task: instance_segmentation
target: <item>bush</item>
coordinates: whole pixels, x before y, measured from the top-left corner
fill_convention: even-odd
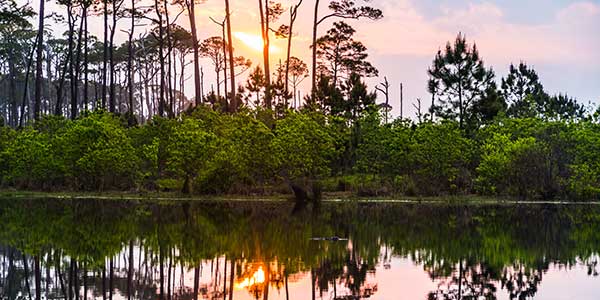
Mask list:
[[[409,160],[412,171],[409,173],[418,189],[418,194],[435,195],[446,193],[466,193],[471,191],[472,182],[470,164],[473,160],[473,153],[474,143],[464,137],[456,124],[452,123],[445,123],[441,124],[423,124],[415,130],[410,148]]]
[[[138,160],[130,139],[123,127],[115,117],[106,113],[98,112],[77,120],[69,127],[61,138],[60,154],[64,159],[69,180],[77,188],[104,190],[106,188],[116,188],[121,189],[133,186],[136,181]]]

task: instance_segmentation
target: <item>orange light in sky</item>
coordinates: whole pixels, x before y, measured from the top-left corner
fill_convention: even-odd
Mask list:
[[[262,37],[253,34],[249,34],[244,32],[234,32],[234,36],[239,40],[243,42],[245,45],[254,50],[258,51],[262,51],[263,49],[263,42]],[[281,51],[279,48],[273,45],[270,45],[269,49],[271,53],[280,53]]]

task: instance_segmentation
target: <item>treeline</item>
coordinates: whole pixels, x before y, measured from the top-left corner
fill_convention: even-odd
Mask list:
[[[0,178],[4,187],[39,190],[167,190],[201,194],[258,194],[287,192],[290,183],[311,188],[317,185],[325,192],[348,191],[364,196],[405,195],[411,196],[479,194],[517,197],[521,199],[540,199],[599,200],[600,193],[600,123],[591,120],[569,121],[551,121],[535,118],[512,119],[500,117],[472,135],[466,135],[457,122],[415,123],[400,119],[386,125],[375,108],[364,115],[350,128],[345,120],[312,112],[287,112],[277,120],[262,111],[246,111],[231,115],[199,107],[195,111],[179,119],[156,118],[142,126],[128,126],[126,118],[103,112],[91,113],[74,121],[59,117],[46,117],[19,132],[4,126],[0,130]]]

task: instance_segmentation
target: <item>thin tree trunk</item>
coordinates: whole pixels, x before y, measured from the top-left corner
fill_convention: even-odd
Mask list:
[[[231,261],[231,266],[230,279],[229,300],[233,300],[233,291],[235,272],[235,267],[236,261],[235,263],[235,258],[232,258]]]
[[[84,287],[83,296],[83,300],[87,300],[87,294],[88,290],[87,279],[87,262],[84,262],[83,273],[83,283]]]
[[[25,284],[28,295],[30,300],[32,298],[31,293],[31,289],[29,281],[30,274],[29,273],[29,268],[27,260],[25,254],[22,254],[23,263],[24,267],[25,277]],[[36,282],[36,288],[38,288],[39,287]],[[37,296],[37,291],[36,294]]]
[[[193,53],[194,75],[195,99],[195,105],[198,106],[202,101],[201,81],[200,74],[199,51],[199,45],[196,25],[195,16],[195,0],[186,0],[186,4],[188,8],[188,12],[189,16],[191,33],[193,42]]]
[[[293,34],[293,29],[294,25],[297,15],[297,11],[303,0],[300,0],[299,3],[292,7],[290,13],[290,20],[287,45],[286,61],[285,72],[285,86],[286,102],[287,100],[287,96],[289,92],[289,68],[290,64],[291,50]],[[287,108],[287,101],[286,106]],[[295,93],[294,96],[295,98]]]
[[[199,286],[199,282],[200,272],[199,267],[196,265],[194,268],[194,278],[193,295],[193,299],[198,299]]]
[[[128,275],[127,284],[127,294],[128,300],[132,300],[133,289],[132,291],[133,277],[134,260],[133,253],[133,240],[130,240],[129,245]]]
[[[317,38],[318,20],[318,14],[319,4],[320,0],[315,0],[314,13],[313,25],[312,40],[312,63],[311,86],[311,96],[314,102],[316,87],[316,42]]]
[[[222,42],[223,60],[223,72],[224,76],[223,80],[224,84],[224,93],[225,105],[224,110],[227,111],[229,110],[228,94],[227,79],[227,67],[228,63],[227,60],[228,56],[227,53],[226,36],[225,32],[226,32],[225,22],[223,23],[222,24],[222,36],[223,44]]]
[[[133,43],[132,45],[134,31],[135,27],[135,0],[131,0],[131,8],[132,12],[131,21],[131,26],[129,34],[128,49],[128,65],[127,69],[128,85],[129,96],[130,116],[133,120],[134,110],[133,102],[134,90],[133,59],[134,52],[133,51]]]
[[[264,66],[265,86],[265,103],[267,109],[271,109],[272,105],[271,96],[270,66],[269,55],[269,0],[265,0],[265,4],[263,9],[263,1],[259,0],[259,6],[261,22],[261,28],[263,40],[263,62]]]
[[[40,1],[39,12],[38,11],[39,17],[38,31],[37,46],[36,69],[35,81],[34,104],[34,118],[37,120],[39,117],[41,101],[42,93],[42,79],[43,49],[43,33],[44,29],[45,9],[45,1]]]
[[[88,109],[88,87],[89,83],[88,78],[88,65],[89,61],[88,54],[88,28],[87,11],[87,7],[85,8],[84,19],[84,67],[84,82],[83,99],[84,107],[83,109],[84,111]]]
[[[104,23],[103,54],[103,59],[102,80],[102,108],[106,110],[107,98],[107,78],[108,56],[108,0],[104,0],[103,3],[104,13],[103,11],[104,17]]]
[[[71,81],[72,86],[71,103],[71,119],[75,119],[77,115],[78,109],[78,96],[79,92],[78,90],[78,86],[80,75],[80,64],[82,48],[82,38],[85,19],[85,15],[87,14],[87,7],[85,7],[83,11],[78,36],[78,40],[76,56],[75,65],[75,78]]]
[[[27,106],[28,100],[27,102],[28,89],[29,77],[31,69],[31,67],[33,63],[33,56],[36,50],[39,45],[39,41],[41,38],[39,31],[36,40],[35,47],[33,47],[28,60],[27,68],[25,78],[23,96],[19,119],[19,127],[22,127],[23,125],[25,113],[25,107]]]
[[[165,80],[164,82],[165,75],[165,71],[164,67],[165,63],[165,59],[163,51],[164,43],[164,34],[162,20],[162,13],[159,7],[159,0],[155,0],[155,9],[157,14],[158,20],[159,33],[158,40],[159,53],[160,75],[160,93],[158,101],[159,101],[158,106],[158,114],[162,117],[164,117],[165,107],[164,103],[165,89]]]
[[[112,300],[113,298],[114,284],[114,261],[113,257],[110,257],[109,264],[109,300]]]
[[[41,300],[41,276],[40,265],[39,256],[35,256],[34,259],[34,268],[35,276],[36,296],[36,300]]]
[[[231,25],[230,11],[229,0],[225,0],[226,19],[227,27],[227,39],[229,54],[229,64],[230,76],[231,76],[230,80],[231,90],[230,95],[231,99],[230,101],[231,107],[230,112],[236,112],[239,104],[237,102],[236,93],[235,74],[234,55],[234,51],[232,42]]]

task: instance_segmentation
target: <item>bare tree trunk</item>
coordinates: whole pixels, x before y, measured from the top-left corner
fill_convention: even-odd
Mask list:
[[[318,18],[318,14],[319,4],[320,0],[315,0],[314,13],[313,25],[312,40],[312,63],[311,86],[311,96],[314,102],[316,87],[316,42],[317,38]]]
[[[110,257],[109,264],[109,300],[112,300],[113,298],[114,284],[114,261],[113,257]]]
[[[88,65],[89,61],[88,54],[88,28],[87,11],[87,7],[86,7],[84,15],[84,66],[83,64],[84,72],[84,81],[83,98],[83,102],[84,106],[83,109],[84,111],[88,109],[88,87],[89,83],[88,78]]]
[[[165,75],[165,71],[164,67],[165,63],[165,59],[163,51],[164,43],[164,30],[162,22],[162,13],[159,6],[159,0],[155,0],[155,9],[157,14],[158,20],[159,34],[158,39],[159,53],[160,75],[160,93],[158,101],[158,114],[162,117],[164,117],[165,107],[164,97],[165,95],[165,80],[164,82]]]
[[[22,254],[23,263],[25,275],[25,284],[28,295],[30,300],[32,298],[31,293],[31,289],[29,281],[30,274],[29,273],[29,267],[28,262],[26,258],[25,254]],[[37,282],[36,284],[36,288],[38,288]]]
[[[114,114],[115,111],[116,104],[115,85],[115,74],[114,51],[114,36],[116,32],[117,18],[117,12],[120,6],[117,3],[123,0],[112,0],[112,5],[113,9],[112,14],[112,26],[110,35],[109,52],[110,69],[109,80],[109,89],[110,93],[109,98],[109,111]]]
[[[198,106],[202,101],[201,81],[200,74],[199,51],[199,45],[196,25],[195,16],[195,0],[186,0],[186,4],[188,9],[189,19],[193,42],[193,53],[194,75],[195,99],[195,105]]]
[[[103,54],[103,59],[102,80],[102,108],[106,110],[107,98],[107,70],[108,64],[107,66],[108,60],[108,0],[104,0],[103,3],[104,9],[103,13],[104,19],[104,23]]]
[[[290,20],[288,36],[287,51],[286,55],[285,78],[285,84],[286,104],[287,108],[287,95],[289,92],[289,68],[290,64],[291,50],[293,34],[293,29],[294,25],[297,15],[297,11],[303,0],[301,0],[297,4],[292,7],[290,11]],[[294,96],[295,98],[295,93]]]
[[[36,120],[39,118],[41,101],[42,93],[42,79],[43,49],[43,33],[44,29],[45,7],[45,1],[40,1],[39,12],[38,36],[37,41],[36,69],[35,81],[34,104],[34,117]]]
[[[81,20],[78,36],[78,40],[76,56],[75,65],[75,78],[71,81],[72,86],[71,105],[71,119],[75,119],[77,115],[78,109],[78,95],[79,93],[78,86],[80,75],[80,66],[82,47],[82,39],[84,24],[86,18],[85,16],[87,13],[87,7],[84,7]]]
[[[134,55],[132,42],[135,26],[135,0],[131,0],[131,8],[132,12],[131,17],[131,26],[128,38],[129,38],[128,43],[128,65],[127,70],[129,98],[130,116],[133,120],[134,112],[133,100],[134,92],[134,85],[133,60],[133,55]]]
[[[134,260],[133,253],[133,240],[130,240],[129,245],[129,251],[128,268],[127,289],[127,299],[130,300],[132,299],[133,289],[132,291],[133,277]]]
[[[41,276],[40,265],[39,256],[35,256],[34,259],[34,268],[35,278],[36,296],[36,300],[41,300]]]
[[[229,64],[230,76],[231,76],[230,80],[231,90],[230,95],[231,99],[230,101],[231,107],[230,112],[236,112],[239,104],[237,102],[236,94],[235,73],[234,56],[231,31],[231,24],[230,13],[229,0],[225,0],[226,19],[227,29],[227,41],[229,53]]]
[[[25,78],[25,79],[22,104],[21,106],[19,120],[19,127],[22,127],[23,125],[25,113],[25,107],[27,106],[28,100],[27,102],[28,89],[29,77],[31,69],[31,67],[33,63],[33,56],[36,49],[38,49],[39,45],[39,41],[41,38],[39,31],[38,34],[36,38],[36,46],[32,48],[32,50],[29,57],[27,67]],[[40,92],[41,94],[41,89]]]
[[[167,80],[167,97],[168,109],[167,113],[169,117],[173,117],[173,112],[172,108],[173,102],[173,89],[171,85],[172,72],[171,71],[172,62],[171,58],[171,54],[173,46],[171,35],[171,27],[169,15],[168,10],[168,4],[167,0],[163,0],[164,6],[166,22],[167,49],[167,65],[168,63],[166,82]]]
[[[227,67],[228,63],[227,61],[228,55],[226,42],[226,36],[225,32],[226,32],[225,22],[223,22],[222,25],[222,36],[223,44],[222,42],[223,60],[223,72],[224,76],[223,80],[224,84],[224,94],[225,104],[224,111],[228,111],[229,109],[228,94],[227,79]]]
[[[265,100],[266,108],[269,109],[272,107],[271,90],[270,69],[269,52],[269,0],[265,0],[265,4],[263,9],[263,1],[259,0],[259,6],[261,22],[261,28],[263,40],[263,62],[264,66],[265,86]]]
[[[231,261],[231,265],[230,280],[229,299],[229,300],[233,300],[233,291],[235,272],[235,258],[232,258]]]
[[[196,265],[194,268],[194,278],[193,295],[193,299],[198,299],[199,285],[200,270],[199,266]]]

